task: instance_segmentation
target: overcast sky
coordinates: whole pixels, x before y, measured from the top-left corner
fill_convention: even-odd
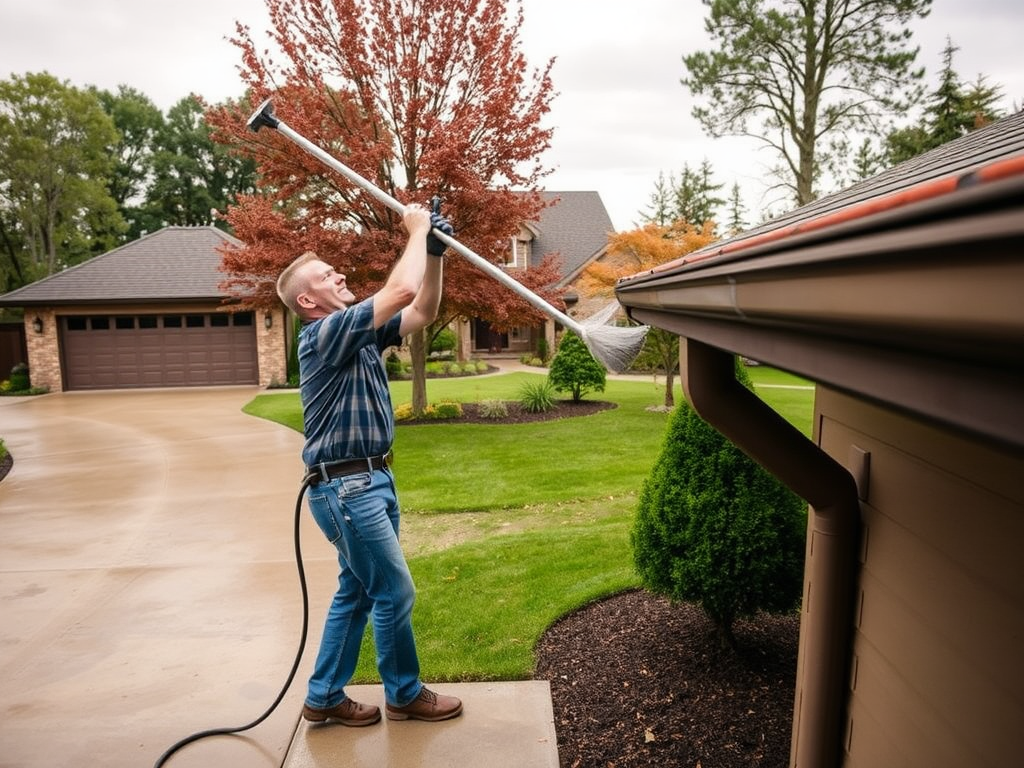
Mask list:
[[[677,172],[686,164],[695,169],[707,157],[720,184],[740,183],[751,225],[769,201],[765,170],[774,160],[749,140],[706,138],[691,113],[692,99],[678,80],[684,75],[681,55],[705,48],[703,26],[705,6],[698,0],[524,0],[523,50],[536,67],[556,56],[553,78],[558,95],[547,122],[557,129],[546,162],[557,169],[545,182],[549,190],[598,190],[618,230],[632,228],[648,205],[659,171]],[[110,90],[124,83],[144,92],[164,111],[192,91],[214,102],[241,94],[238,51],[226,41],[237,19],[259,32],[268,26],[264,0],[179,0],[169,3],[141,0],[0,0],[0,78],[45,70],[77,86],[93,85]],[[915,25],[915,42],[922,47],[918,62],[928,68],[928,88],[933,88],[947,34],[959,48],[953,66],[967,83],[981,73],[1004,90],[1003,109],[1024,105],[1024,69],[1020,43],[1024,38],[1024,4],[1019,0],[935,0],[931,16]]]

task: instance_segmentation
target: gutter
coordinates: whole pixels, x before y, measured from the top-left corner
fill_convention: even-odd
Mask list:
[[[794,722],[791,767],[832,768],[840,764],[848,675],[847,661],[852,632],[853,600],[860,530],[860,513],[857,484],[849,472],[735,379],[733,354],[692,339],[680,337],[681,380],[688,401],[698,414],[809,503],[813,509],[808,535],[805,591],[802,610],[800,667],[794,706]]]

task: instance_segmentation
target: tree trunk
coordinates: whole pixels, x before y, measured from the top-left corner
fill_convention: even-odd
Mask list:
[[[669,408],[674,407],[674,366],[669,366],[667,369],[665,384],[665,388],[664,405]]]
[[[412,407],[414,416],[421,416],[428,405],[426,387],[426,374],[425,370],[426,360],[426,353],[425,330],[421,329],[410,335],[410,350],[412,366]]]

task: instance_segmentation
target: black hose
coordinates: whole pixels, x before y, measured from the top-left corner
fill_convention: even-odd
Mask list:
[[[308,593],[300,545],[300,529],[302,502],[306,490],[313,481],[318,478],[314,475],[305,477],[296,500],[294,523],[294,544],[295,556],[302,596],[303,612],[301,635],[298,647],[292,667],[282,688],[276,698],[266,711],[255,720],[243,726],[211,729],[194,733],[176,742],[163,753],[154,764],[154,768],[160,768],[173,754],[186,745],[211,736],[236,734],[253,728],[265,720],[281,702],[294,678],[301,660],[308,632]]]

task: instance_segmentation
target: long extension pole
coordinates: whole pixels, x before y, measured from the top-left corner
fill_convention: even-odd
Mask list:
[[[647,327],[619,327],[600,325],[581,324],[515,280],[505,272],[446,233],[433,229],[433,235],[453,249],[475,266],[551,317],[576,333],[600,362],[615,373],[625,370],[639,352],[647,331]],[[402,203],[301,135],[273,114],[272,99],[267,99],[260,105],[246,123],[254,133],[266,126],[278,131],[306,152],[337,172],[385,205],[401,215],[406,211]]]

